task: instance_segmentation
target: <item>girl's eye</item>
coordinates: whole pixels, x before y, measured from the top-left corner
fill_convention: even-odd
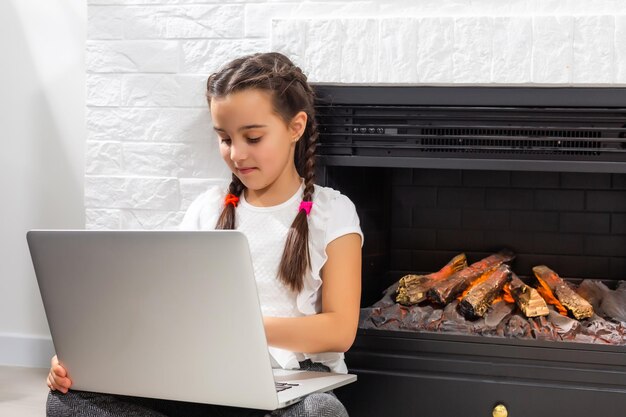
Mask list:
[[[227,145],[230,145],[231,141],[230,139],[224,138],[220,138],[220,143]]]
[[[258,143],[261,139],[263,137],[258,137],[256,138],[249,138],[247,139],[249,143]]]

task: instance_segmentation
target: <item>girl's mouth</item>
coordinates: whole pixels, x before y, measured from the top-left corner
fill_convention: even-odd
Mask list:
[[[257,169],[253,167],[249,167],[251,168],[237,168],[237,170],[240,174],[245,175],[250,173]]]

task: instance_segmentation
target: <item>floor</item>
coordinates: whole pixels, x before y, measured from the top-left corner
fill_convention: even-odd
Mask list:
[[[0,416],[15,417],[41,417],[45,416],[45,406],[48,389],[46,382],[46,376],[49,369],[5,366],[0,366]]]

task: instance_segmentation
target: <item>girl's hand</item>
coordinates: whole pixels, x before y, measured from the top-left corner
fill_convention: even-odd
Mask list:
[[[58,360],[57,355],[54,355],[51,360],[51,368],[47,378],[47,384],[50,389],[54,391],[57,390],[64,394],[67,393],[72,384],[72,382],[68,376],[65,368],[61,366]]]

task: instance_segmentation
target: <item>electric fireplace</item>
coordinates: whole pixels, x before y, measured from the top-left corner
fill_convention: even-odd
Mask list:
[[[360,380],[336,392],[353,416],[559,416],[622,415],[626,414],[626,184],[626,88],[437,87],[317,85],[319,134],[317,182],[338,189],[350,197],[357,207],[364,234],[361,318],[356,341],[345,357],[348,367]],[[439,304],[430,292],[411,292],[398,302],[399,286],[409,287],[407,276],[417,277],[437,271],[463,253],[469,266],[498,253],[508,253],[499,285],[537,287],[537,267],[544,266],[559,275],[568,289],[590,302],[580,315],[548,304],[541,316],[524,316],[519,306],[496,295],[484,309],[473,305],[463,308],[463,293]]]

